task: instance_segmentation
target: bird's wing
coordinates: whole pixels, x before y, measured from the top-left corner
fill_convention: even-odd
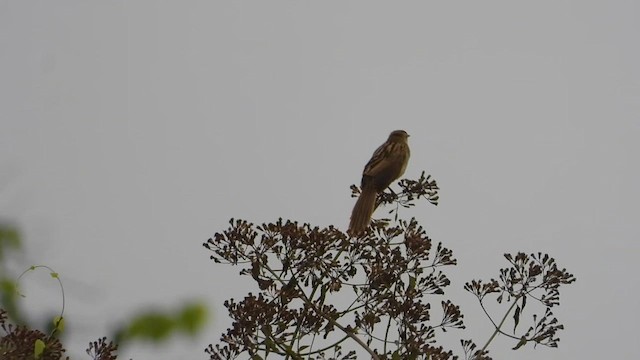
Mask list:
[[[365,167],[363,171],[363,175],[368,176],[374,176],[387,166],[387,162],[389,155],[391,148],[389,144],[385,143],[378,147]]]

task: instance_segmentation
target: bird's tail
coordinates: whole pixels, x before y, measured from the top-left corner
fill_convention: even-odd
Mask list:
[[[368,186],[364,186],[360,195],[352,211],[348,233],[352,236],[357,236],[363,233],[368,227],[370,223],[371,217],[374,211],[377,192],[373,184],[369,184]]]

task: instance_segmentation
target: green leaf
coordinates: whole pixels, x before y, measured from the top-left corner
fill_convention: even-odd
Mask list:
[[[4,258],[5,250],[14,249],[20,249],[20,235],[16,229],[10,226],[1,225],[0,228],[0,261]]]
[[[58,316],[56,316],[53,321],[54,329],[54,331],[58,332],[63,332],[64,330],[65,323],[64,321],[64,317]]]
[[[401,358],[398,350],[396,350],[392,355],[392,360],[401,360]]]
[[[266,347],[265,351],[265,355],[268,356],[271,350],[277,350],[277,348],[275,344],[271,338],[269,337],[265,339],[265,347]]]
[[[416,282],[416,278],[414,276],[410,276],[409,279],[409,290],[414,290],[415,288]]]
[[[174,320],[170,317],[160,313],[146,313],[134,319],[126,330],[124,337],[126,339],[145,339],[157,342],[161,341],[167,338],[174,329],[175,325]]]
[[[519,323],[521,309],[520,306],[516,306],[515,312],[514,315],[514,323],[515,321],[514,328],[514,334]]]
[[[513,350],[517,350],[518,349],[527,343],[527,340],[525,336],[522,336],[520,339],[520,340],[517,345],[513,348]]]
[[[2,278],[4,279],[0,279],[0,292],[2,292],[4,296],[13,297],[19,294],[17,287],[15,282],[6,278]]]
[[[183,330],[191,335],[194,335],[205,325],[207,317],[207,311],[206,307],[202,304],[191,304],[184,307],[181,312],[179,316],[178,323]]]
[[[42,356],[44,352],[46,346],[44,342],[40,339],[37,339],[34,344],[34,359],[40,359]]]

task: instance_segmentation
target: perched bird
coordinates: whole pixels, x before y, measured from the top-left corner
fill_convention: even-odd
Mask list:
[[[361,193],[352,211],[348,233],[353,236],[359,235],[365,231],[370,223],[371,217],[375,208],[376,196],[390,185],[395,180],[399,178],[404,173],[410,156],[410,152],[407,140],[409,136],[404,130],[394,130],[389,136],[386,142],[379,147],[373,154],[371,158],[364,168],[361,183]]]

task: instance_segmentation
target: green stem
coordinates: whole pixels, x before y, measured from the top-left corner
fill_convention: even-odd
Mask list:
[[[507,311],[503,317],[500,323],[496,326],[494,325],[495,329],[493,333],[486,343],[485,344],[480,351],[480,355],[481,354],[486,350],[490,343],[491,343],[498,333],[501,333],[501,330],[500,330],[507,318],[510,313],[516,305],[518,301],[522,295],[519,295],[515,300],[511,306]]]

